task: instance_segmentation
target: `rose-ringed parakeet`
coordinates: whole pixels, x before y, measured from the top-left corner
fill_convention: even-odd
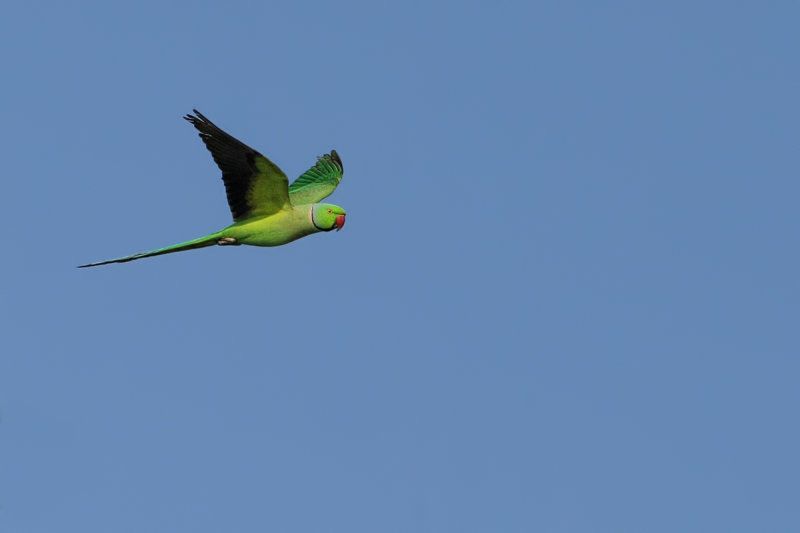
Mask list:
[[[194,126],[220,169],[234,223],[220,231],[192,240],[152,251],[80,266],[79,268],[131,261],[142,258],[215,245],[279,246],[314,233],[341,229],[345,222],[345,210],[335,205],[318,203],[332,193],[341,181],[343,172],[342,162],[335,150],[318,158],[317,163],[289,185],[287,176],[270,160],[220,129],[195,109],[194,114],[183,117]]]

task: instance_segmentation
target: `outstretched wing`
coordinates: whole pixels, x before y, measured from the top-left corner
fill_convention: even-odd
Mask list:
[[[234,221],[239,221],[256,216],[266,216],[290,207],[288,188],[288,179],[281,169],[260,153],[244,144],[220,129],[197,110],[193,110],[195,115],[190,114],[183,117],[199,131],[199,135],[212,155],[214,160],[222,172],[222,178],[226,189],[227,197]]]
[[[316,165],[297,178],[289,187],[289,194],[293,205],[309,204],[318,202],[331,194],[342,180],[343,170],[342,162],[336,150],[332,150],[330,154],[326,154],[318,158]]]

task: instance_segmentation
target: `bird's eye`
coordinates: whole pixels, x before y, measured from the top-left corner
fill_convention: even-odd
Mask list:
[[[328,209],[327,212],[329,214],[333,213],[332,212],[332,209]]]

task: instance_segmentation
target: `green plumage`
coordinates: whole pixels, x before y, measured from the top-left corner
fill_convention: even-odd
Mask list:
[[[347,213],[336,205],[317,203],[335,190],[341,180],[343,172],[342,162],[335,150],[318,158],[316,165],[297,178],[291,186],[282,170],[266,157],[223,131],[195,109],[193,114],[185,117],[195,128],[220,169],[234,223],[220,231],[189,241],[147,252],[81,266],[79,268],[132,261],[137,259],[220,244],[229,245],[279,246],[313,233],[342,228]]]
[[[289,193],[292,204],[298,205],[317,202],[332,194],[342,179],[343,171],[342,161],[336,151],[332,150],[330,154],[326,154],[318,158],[317,164],[299,177],[289,186]]]

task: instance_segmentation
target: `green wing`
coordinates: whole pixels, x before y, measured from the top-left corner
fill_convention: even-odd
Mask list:
[[[343,171],[342,161],[336,151],[332,150],[330,154],[326,154],[318,158],[316,165],[297,178],[289,187],[289,194],[293,205],[301,205],[315,203],[331,195],[342,179]]]
[[[222,177],[226,190],[229,206],[235,222],[258,216],[266,216],[290,207],[288,187],[288,179],[281,169],[260,153],[244,144],[220,129],[198,111],[193,109],[195,115],[187,115],[183,117],[194,126],[222,172]]]

